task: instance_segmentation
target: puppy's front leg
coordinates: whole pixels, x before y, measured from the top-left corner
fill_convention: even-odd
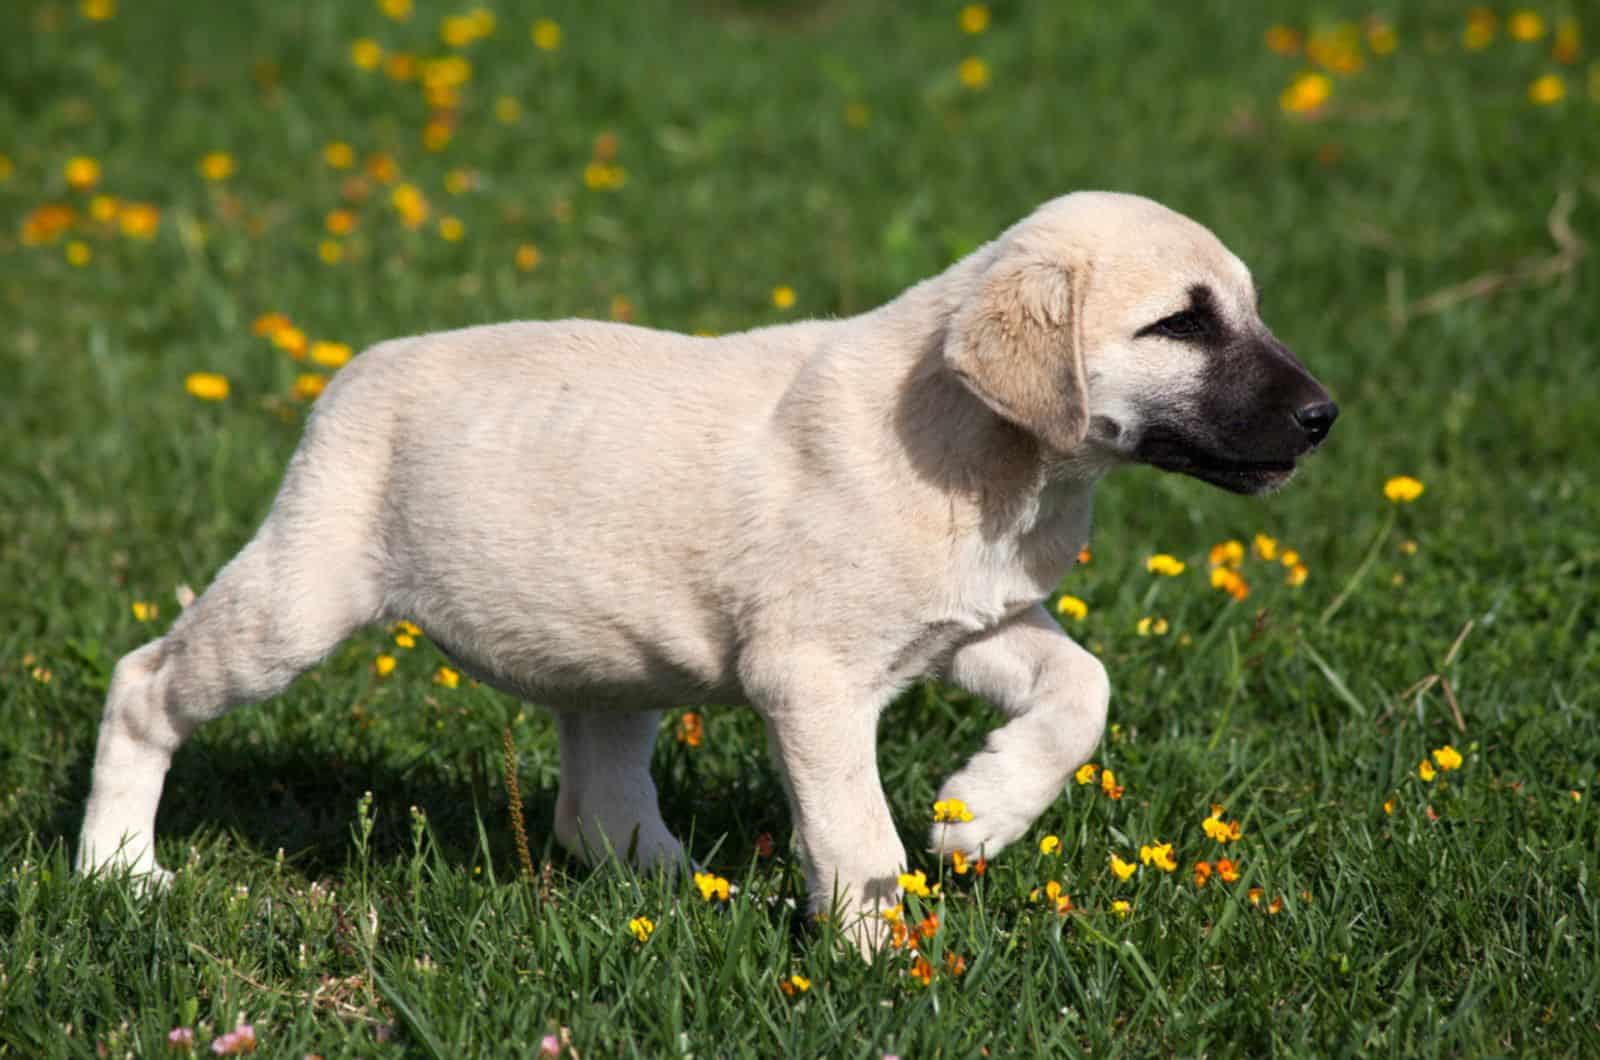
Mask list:
[[[942,786],[940,799],[960,798],[974,816],[971,822],[933,825],[930,848],[944,854],[958,849],[967,854],[991,856],[1022,835],[1059,794],[1072,772],[1091,756],[1103,732],[1109,700],[1108,678],[1101,662],[1065,634],[1042,606],[1035,606],[992,632],[958,649],[947,672],[953,683],[992,702],[1010,720],[990,733],[983,748]]]
[[[847,929],[866,952],[877,946],[886,928],[877,911],[897,904],[905,856],[884,795],[876,762],[876,733],[879,702],[871,697],[870,682],[856,686],[829,665],[805,665],[792,658],[776,670],[765,671],[746,686],[764,718],[785,781],[808,886],[810,912],[827,913],[837,905]]]

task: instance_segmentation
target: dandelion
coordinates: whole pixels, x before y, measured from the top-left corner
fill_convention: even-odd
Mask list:
[[[1150,556],[1146,562],[1146,570],[1155,574],[1170,577],[1180,575],[1187,565],[1169,554],[1161,553]]]
[[[985,61],[977,57],[968,57],[961,62],[958,68],[958,75],[960,83],[966,88],[974,90],[981,90],[987,87],[991,79],[990,69]]]
[[[860,102],[851,102],[846,104],[844,112],[844,119],[847,126],[854,129],[861,129],[867,127],[871,118],[871,110],[869,106]]]
[[[1323,73],[1307,72],[1298,76],[1280,95],[1280,106],[1286,112],[1304,116],[1318,111],[1328,100],[1331,95],[1333,86],[1331,79]]]
[[[352,61],[358,68],[368,71],[374,70],[381,64],[383,57],[383,49],[378,42],[369,38],[362,38],[355,41],[351,44],[349,55]]]
[[[531,37],[535,47],[542,51],[553,52],[560,48],[562,40],[562,30],[556,22],[548,18],[541,18],[534,23],[531,30]]]
[[[991,19],[990,9],[985,4],[974,3],[965,6],[960,10],[959,21],[960,27],[963,32],[970,35],[977,35],[983,33],[989,26]]]
[[[1213,867],[1208,861],[1199,861],[1195,863],[1193,870],[1194,874],[1194,883],[1196,887],[1204,887],[1213,873]]]
[[[1158,843],[1151,845],[1145,845],[1140,847],[1140,859],[1146,865],[1153,865],[1163,871],[1170,873],[1176,871],[1177,865],[1173,852],[1173,846],[1169,843]]]
[[[1267,49],[1281,56],[1292,57],[1299,54],[1303,41],[1301,33],[1295,29],[1282,25],[1274,25],[1265,30],[1264,39]]]
[[[1435,779],[1436,773],[1434,766],[1427,758],[1424,758],[1417,768],[1417,772],[1420,779],[1424,782],[1430,783]]]
[[[214,151],[207,154],[199,161],[198,168],[200,174],[207,180],[215,182],[224,181],[233,175],[236,169],[235,159],[225,151]]]
[[[631,919],[628,923],[629,930],[638,941],[642,943],[648,941],[655,928],[654,922],[645,916],[638,916]]]
[[[440,666],[433,676],[434,683],[443,687],[453,689],[458,687],[460,679],[459,673],[450,667]]]
[[[965,875],[970,868],[970,864],[966,856],[959,848],[951,852],[951,858],[952,868],[956,875]]]
[[[64,247],[64,256],[68,263],[75,267],[82,267],[88,264],[92,258],[92,251],[88,244],[80,240],[72,240]]]
[[[233,1031],[223,1035],[212,1042],[210,1051],[217,1055],[241,1055],[255,1052],[259,1043],[253,1028],[250,1024],[241,1024]]]
[[[296,400],[305,401],[314,400],[321,395],[326,385],[326,377],[318,373],[301,373],[296,378],[291,387],[291,397]]]
[[[1236,540],[1228,540],[1215,545],[1209,550],[1208,559],[1208,565],[1213,568],[1224,567],[1231,569],[1237,569],[1242,565],[1245,555],[1245,550],[1243,544]]]
[[[374,668],[379,677],[387,677],[395,670],[397,662],[394,656],[387,654],[379,654],[374,661]]]
[[[1119,881],[1125,882],[1131,878],[1137,870],[1137,865],[1122,859],[1114,851],[1110,856],[1110,868]]]
[[[516,250],[514,260],[516,268],[524,272],[528,272],[537,268],[543,258],[539,248],[531,244],[522,244]]]
[[[1567,93],[1564,79],[1558,74],[1551,73],[1541,76],[1530,84],[1527,94],[1530,101],[1537,105],[1552,105],[1562,101]]]
[[[1459,769],[1463,763],[1463,759],[1459,752],[1448,744],[1432,751],[1432,758],[1440,770],[1446,772]]]
[[[1089,762],[1082,765],[1074,772],[1074,779],[1078,785],[1087,785],[1095,783],[1099,769],[1095,763]]]
[[[98,183],[101,177],[101,166],[95,159],[85,156],[77,156],[68,160],[62,168],[66,182],[73,191],[86,192],[93,189]]]
[[[1128,900],[1122,899],[1117,899],[1112,902],[1112,910],[1120,917],[1125,919],[1131,914],[1132,908],[1132,904]]]
[[[1169,630],[1169,624],[1165,618],[1145,616],[1136,623],[1136,632],[1140,637],[1165,636]]]
[[[787,285],[779,285],[774,287],[771,293],[771,301],[774,307],[780,310],[786,310],[793,307],[796,300],[796,294],[793,288]]]
[[[901,889],[910,894],[925,898],[931,896],[931,891],[928,886],[925,873],[920,869],[912,873],[905,873],[899,874],[897,882]]]
[[[727,880],[712,873],[695,872],[694,881],[704,901],[709,902],[713,900],[727,902],[730,896],[730,887]]]
[[[704,737],[702,716],[696,712],[691,711],[683,714],[678,720],[675,732],[675,737],[678,742],[692,749],[698,748],[702,745]]]
[[[920,982],[925,987],[930,985],[933,977],[933,967],[925,958],[919,955],[908,970],[908,975]]]
[[[973,820],[973,815],[963,800],[954,798],[935,801],[933,805],[933,818],[935,822],[969,822]]]
[[[1108,767],[1101,770],[1100,786],[1103,793],[1114,801],[1121,800],[1125,789],[1116,782],[1116,777],[1112,769]]]
[[[211,372],[194,372],[185,377],[185,389],[191,396],[204,401],[221,401],[229,396],[229,383],[226,377],[220,374]]]
[[[1059,853],[1061,846],[1060,839],[1051,833],[1040,840],[1039,847],[1040,852],[1045,855],[1053,855]]]
[[[1512,14],[1508,19],[1506,25],[1508,33],[1513,39],[1522,42],[1534,42],[1543,37],[1545,32],[1545,22],[1538,13],[1530,10],[1520,10]]]
[[[1058,601],[1056,607],[1058,614],[1071,618],[1076,621],[1081,621],[1086,617],[1088,610],[1086,602],[1076,596],[1062,595]]]

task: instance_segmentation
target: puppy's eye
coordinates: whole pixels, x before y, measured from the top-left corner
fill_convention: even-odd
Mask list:
[[[1185,310],[1157,321],[1146,330],[1171,338],[1182,340],[1200,336],[1206,329],[1206,323],[1203,317],[1197,313]]]

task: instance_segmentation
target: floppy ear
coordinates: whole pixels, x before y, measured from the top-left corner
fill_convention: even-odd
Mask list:
[[[944,351],[945,362],[965,386],[1001,416],[1027,430],[1055,451],[1069,451],[1081,443],[1088,432],[1089,415],[1083,345],[1082,298],[1086,283],[1081,269],[1070,269],[1043,261],[1003,257],[984,273],[975,292],[958,308]]]

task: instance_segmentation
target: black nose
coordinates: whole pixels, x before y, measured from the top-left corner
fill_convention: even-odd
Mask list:
[[[1327,436],[1339,413],[1338,406],[1329,400],[1310,404],[1295,410],[1295,419],[1309,437],[1312,444],[1319,444]]]

